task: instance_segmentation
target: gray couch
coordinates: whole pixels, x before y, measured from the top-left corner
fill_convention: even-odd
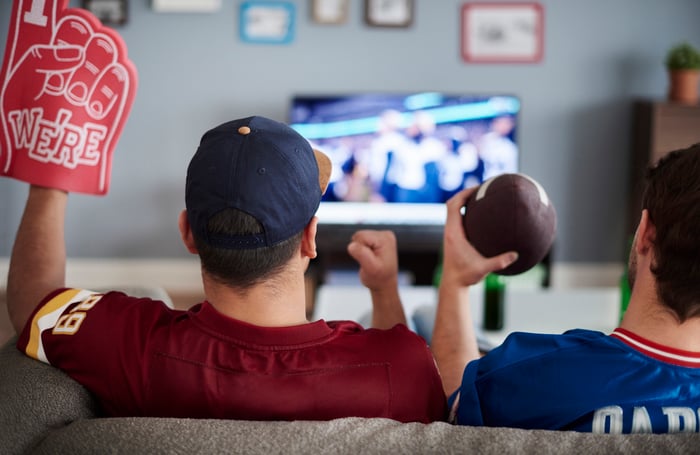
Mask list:
[[[700,436],[693,434],[655,435],[596,435],[583,433],[497,428],[457,427],[442,422],[429,424],[403,424],[387,419],[344,418],[327,422],[292,421],[284,422],[205,420],[170,418],[105,418],[99,416],[95,401],[85,389],[57,369],[26,357],[17,350],[12,339],[0,351],[0,454],[43,453],[97,454],[108,453],[228,453],[262,454],[329,453],[335,454],[380,453],[394,454],[433,453],[469,453],[494,454],[523,453],[605,453],[700,453]]]

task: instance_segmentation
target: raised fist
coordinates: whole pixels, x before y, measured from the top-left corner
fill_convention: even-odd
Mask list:
[[[137,79],[135,67],[127,58],[126,47],[117,33],[105,27],[85,9],[65,9],[69,0],[15,0],[0,80],[0,174],[38,185],[83,193],[104,194],[108,191],[112,154],[129,112],[135,95]]]

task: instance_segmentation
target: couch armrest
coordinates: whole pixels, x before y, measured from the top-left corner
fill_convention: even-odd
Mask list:
[[[98,407],[96,402],[86,389],[58,369],[27,357],[16,348],[16,336],[0,348],[0,416],[0,453],[7,454],[26,453],[43,440],[51,429],[63,427],[79,419],[88,419],[96,416]]]

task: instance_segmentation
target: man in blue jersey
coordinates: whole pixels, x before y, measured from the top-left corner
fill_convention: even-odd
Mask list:
[[[449,201],[444,241],[444,266],[431,347],[438,363],[446,393],[449,397],[452,419],[458,424],[583,431],[598,433],[637,433],[698,432],[700,415],[700,213],[700,143],[686,149],[672,152],[647,172],[647,186],[643,195],[642,211],[629,258],[629,273],[632,292],[629,306],[619,327],[610,334],[584,330],[572,330],[560,335],[512,333],[501,346],[480,358],[470,317],[468,288],[493,271],[503,268],[513,260],[514,252],[489,259],[479,255],[465,237],[459,213],[471,190],[460,192]]]

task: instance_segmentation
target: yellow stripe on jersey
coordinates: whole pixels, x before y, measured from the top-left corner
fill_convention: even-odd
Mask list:
[[[41,333],[48,328],[53,327],[67,306],[71,304],[76,296],[82,291],[78,289],[68,289],[58,294],[42,306],[36,313],[32,321],[28,343],[25,352],[28,356],[46,363],[49,363],[44,352],[43,345],[41,339]]]

